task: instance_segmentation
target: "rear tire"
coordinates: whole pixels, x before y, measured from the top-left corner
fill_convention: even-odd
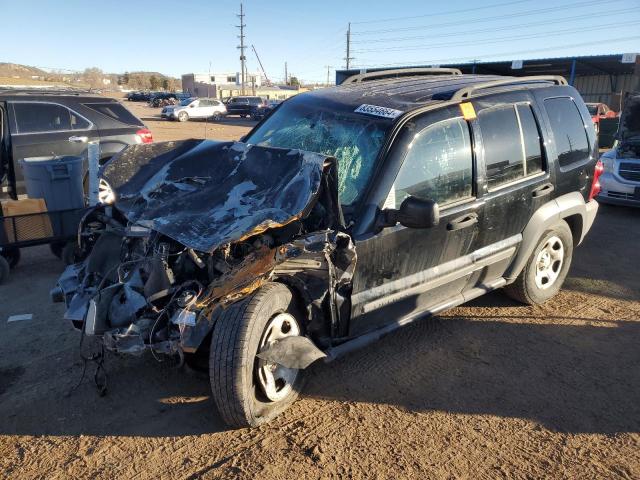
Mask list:
[[[267,364],[256,357],[261,345],[268,344],[273,332],[278,332],[276,338],[289,335],[303,334],[301,316],[295,307],[293,295],[285,285],[269,282],[252,295],[226,308],[216,322],[213,332],[210,352],[209,369],[210,381],[214,400],[223,419],[228,425],[239,428],[258,425],[270,420],[284,411],[295,401],[304,384],[304,370],[286,369],[276,364]]]
[[[8,278],[10,273],[10,269],[9,264],[6,259],[2,256],[0,256],[0,284],[3,284]]]
[[[530,305],[542,304],[557,294],[566,278],[571,263],[573,250],[573,238],[571,230],[565,221],[561,221],[545,231],[524,268],[514,283],[504,287],[505,293],[514,300]]]
[[[75,241],[69,241],[63,248],[61,258],[65,265],[71,265],[79,262],[83,260],[82,253],[79,248]]]
[[[62,257],[62,252],[64,248],[65,244],[65,242],[53,242],[49,244],[49,246],[51,251],[57,258],[61,259]]]
[[[13,248],[6,248],[2,250],[1,256],[6,260],[8,264],[10,269],[12,269],[16,267],[20,261],[21,255],[20,249],[12,247]]]

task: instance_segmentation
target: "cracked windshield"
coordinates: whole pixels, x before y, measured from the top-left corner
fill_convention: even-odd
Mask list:
[[[341,205],[353,205],[359,200],[365,189],[373,171],[376,158],[384,140],[385,132],[392,122],[369,117],[365,115],[340,112],[316,107],[312,108],[291,101],[281,107],[247,139],[248,143],[265,146],[299,149],[334,156],[338,161],[338,188]]]

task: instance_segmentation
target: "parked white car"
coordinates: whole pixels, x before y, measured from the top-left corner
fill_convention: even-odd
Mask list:
[[[599,179],[601,190],[597,198],[601,202],[623,205],[640,207],[640,94],[629,94],[625,100],[624,108],[620,118],[620,122],[614,146],[611,150],[603,154],[600,159],[604,170]]]
[[[227,113],[225,105],[222,102],[215,99],[207,98],[197,99],[199,98],[191,98],[181,101],[179,105],[167,106],[162,109],[161,117],[171,120],[176,120],[184,122],[190,119],[209,119],[218,120]]]

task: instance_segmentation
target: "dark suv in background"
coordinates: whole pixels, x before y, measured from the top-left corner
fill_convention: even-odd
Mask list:
[[[0,180],[3,186],[3,192],[14,198],[23,191],[23,176],[18,161],[26,157],[80,155],[85,152],[87,141],[100,140],[101,164],[130,144],[152,143],[152,134],[138,118],[130,112],[117,100],[89,93],[64,90],[56,91],[5,89],[0,91],[0,122],[1,128],[0,143]]]
[[[238,115],[242,118],[249,117],[256,119],[262,118],[264,116],[264,112],[269,110],[269,105],[268,101],[258,96],[239,96],[229,98],[225,103],[227,110],[227,115]]]

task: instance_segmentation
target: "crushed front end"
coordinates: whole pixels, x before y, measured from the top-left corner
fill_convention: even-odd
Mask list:
[[[88,213],[79,226],[78,244],[86,259],[65,269],[51,297],[67,304],[66,318],[85,334],[100,337],[105,348],[118,353],[139,355],[147,350],[170,355],[195,352],[211,331],[222,308],[248,295],[268,281],[281,281],[296,289],[304,300],[309,323],[309,333],[317,342],[339,333],[340,315],[348,315],[351,278],[355,264],[355,251],[350,238],[344,231],[344,223],[337,199],[335,160],[321,155],[301,151],[249,146],[240,143],[192,141],[132,146],[106,164],[101,173],[103,184],[112,191],[115,203],[97,207]]]

